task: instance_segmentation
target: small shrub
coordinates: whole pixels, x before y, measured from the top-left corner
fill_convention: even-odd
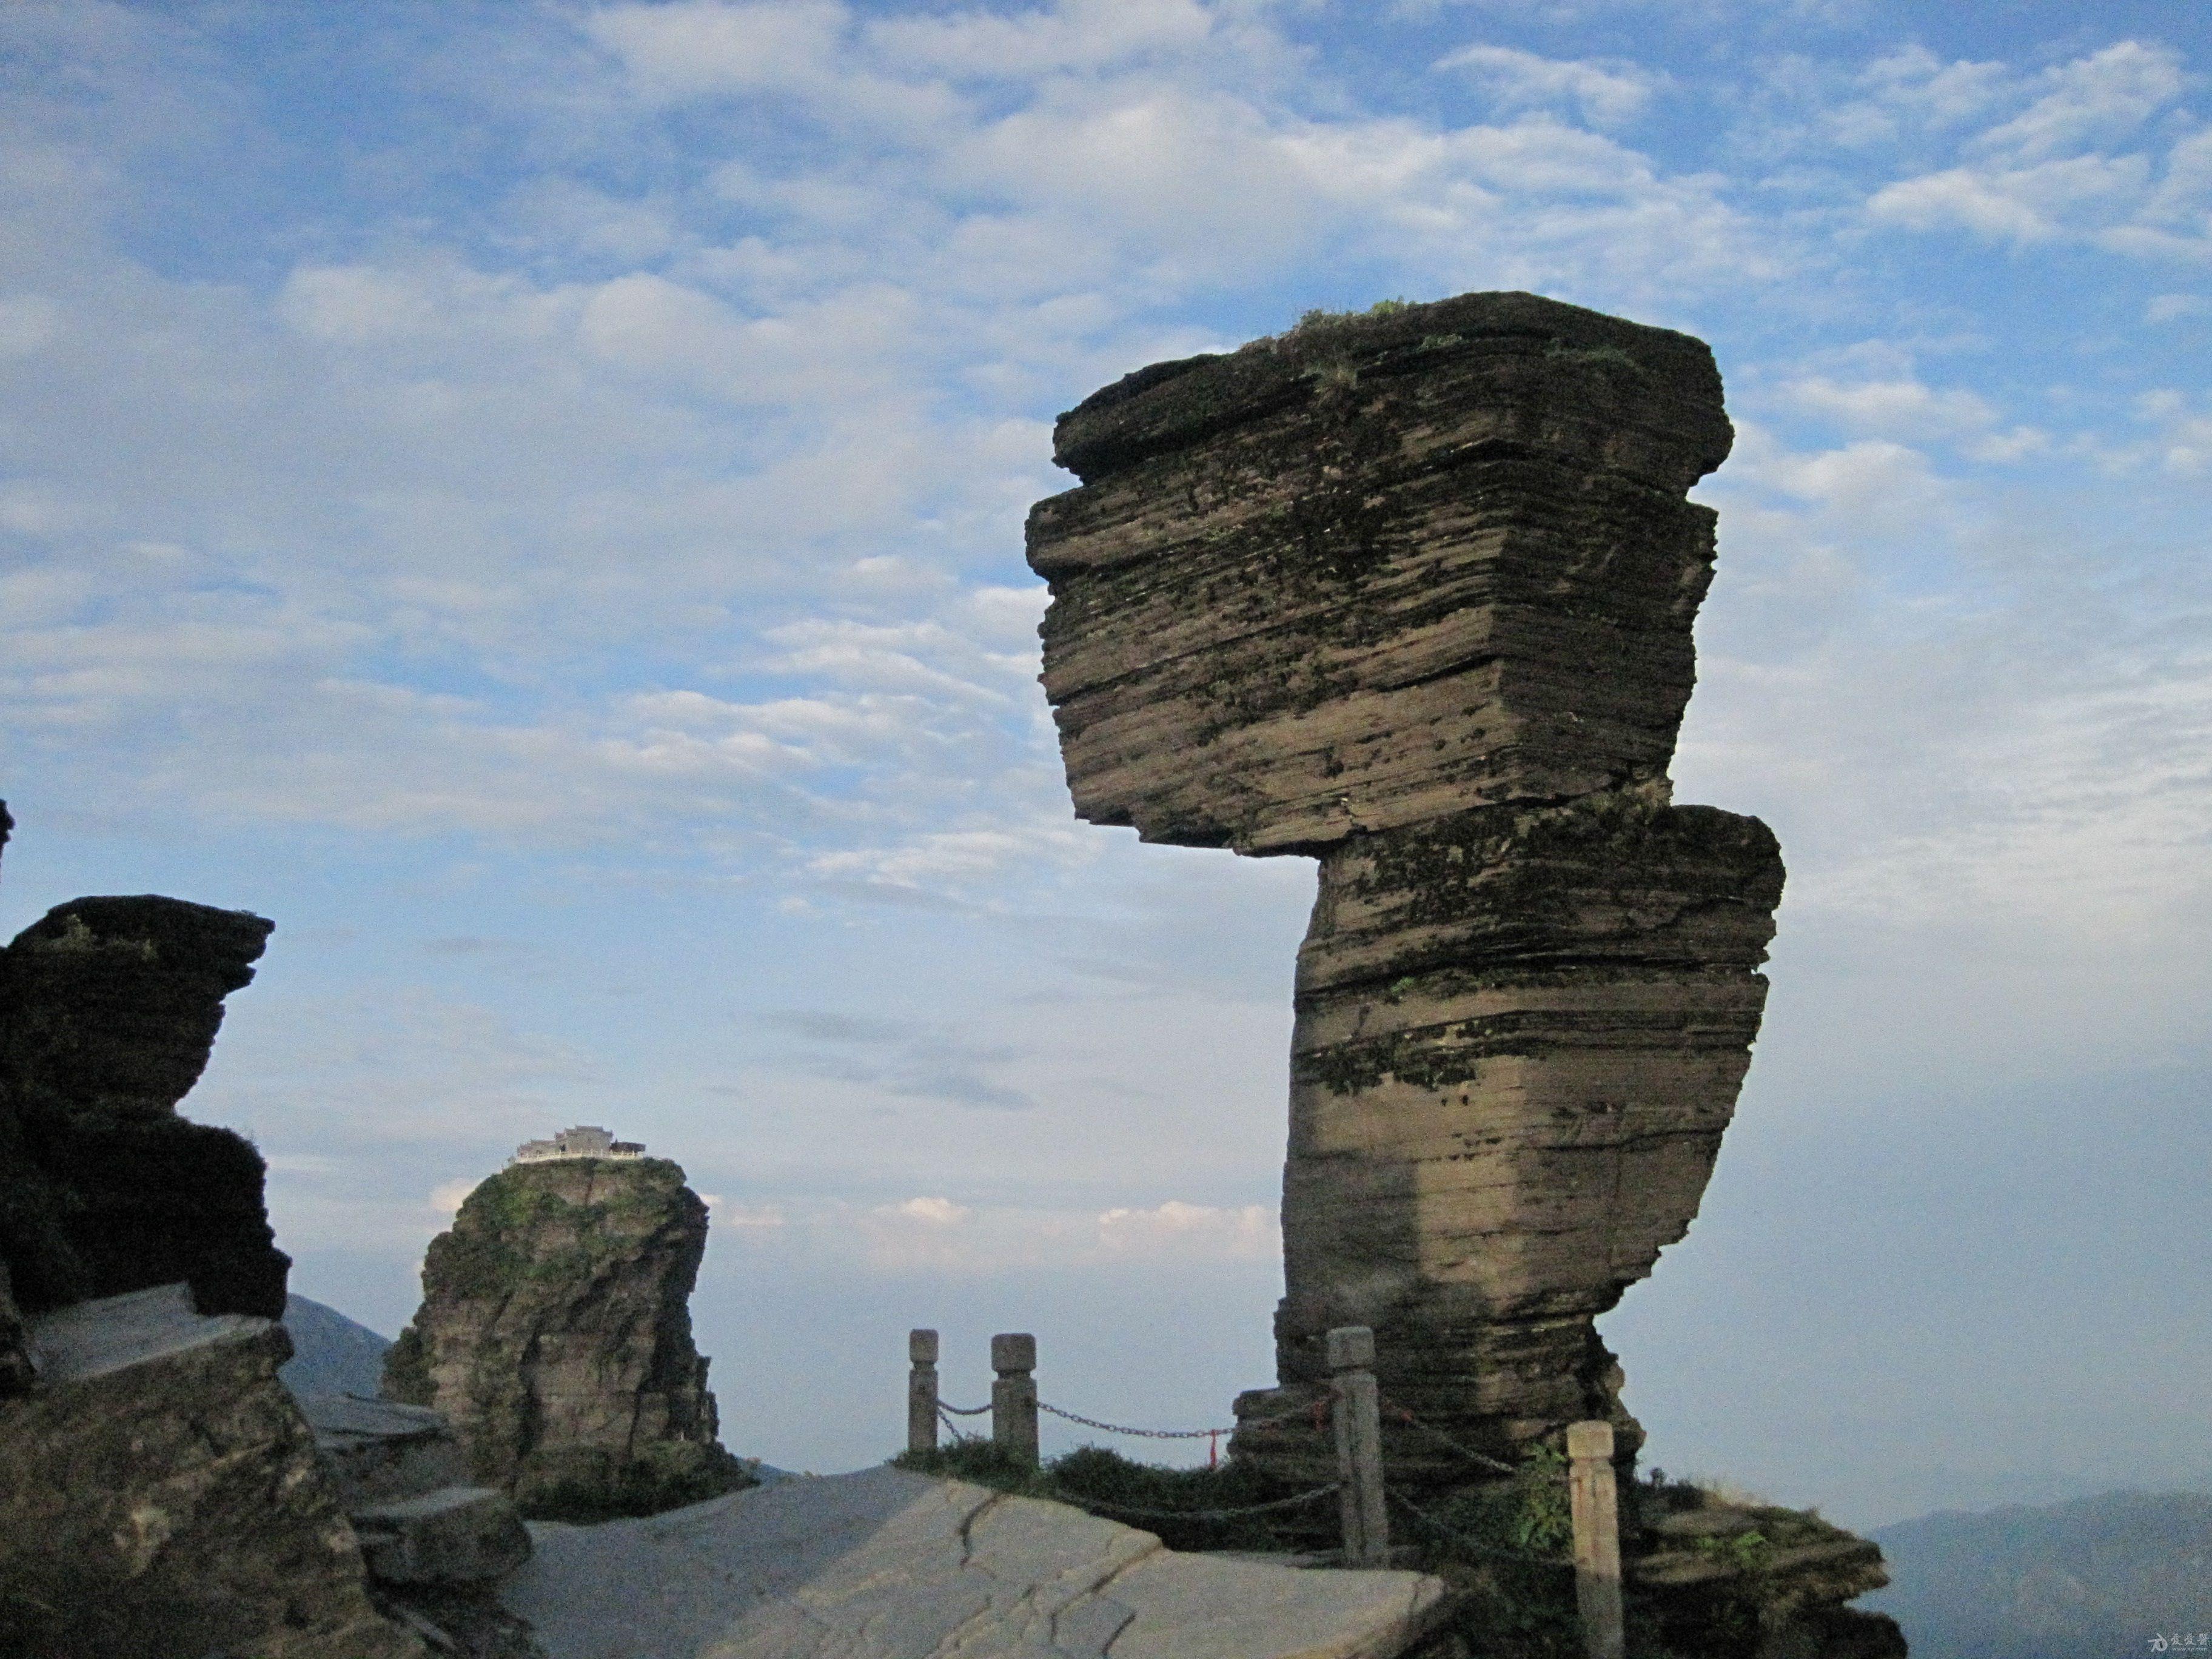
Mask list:
[[[1387,318],[1409,310],[1413,304],[1401,296],[1380,300],[1363,312],[1355,310],[1333,311],[1322,308],[1312,308],[1304,313],[1288,333],[1291,336],[1310,333],[1366,319]]]
[[[385,1355],[380,1392],[383,1397],[404,1403],[428,1407],[435,1395],[429,1373],[429,1358],[426,1344],[414,1324],[404,1327]]]
[[[1771,1564],[1774,1547],[1764,1534],[1755,1529],[1724,1536],[1705,1536],[1696,1539],[1692,1547],[1698,1553],[1718,1561],[1741,1574],[1755,1575],[1765,1572]]]
[[[524,1484],[514,1494],[519,1510],[528,1519],[586,1524],[654,1515],[759,1485],[755,1470],[719,1445],[684,1442],[653,1444],[635,1458],[611,1463],[599,1474],[578,1473]]]

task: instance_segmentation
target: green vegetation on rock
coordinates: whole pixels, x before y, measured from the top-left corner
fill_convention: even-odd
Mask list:
[[[1034,1468],[1006,1455],[988,1440],[964,1437],[931,1454],[904,1453],[891,1461],[899,1468],[965,1480],[1014,1494],[1064,1503],[1156,1534],[1169,1547],[1188,1550],[1266,1550],[1299,1547],[1316,1515],[1334,1517],[1333,1500],[1317,1500],[1309,1510],[1212,1520],[1204,1512],[1245,1508],[1293,1494],[1254,1467],[1231,1460],[1215,1468],[1174,1468],[1137,1462],[1108,1449],[1086,1445]]]
[[[732,1455],[720,1445],[679,1442],[650,1444],[637,1456],[626,1460],[600,1460],[583,1470],[525,1478],[514,1493],[519,1510],[528,1519],[584,1524],[655,1515],[759,1485],[755,1466]]]
[[[443,1411],[453,1422],[478,1481],[506,1489],[531,1518],[592,1522],[659,1512],[753,1485],[750,1470],[719,1444],[716,1407],[692,1338],[688,1304],[707,1238],[708,1212],[677,1164],[663,1158],[561,1158],[513,1164],[477,1185],[425,1255],[422,1307],[386,1357],[386,1395]]]

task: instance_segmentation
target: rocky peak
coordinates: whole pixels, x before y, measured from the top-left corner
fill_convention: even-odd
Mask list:
[[[0,951],[0,1394],[29,1386],[10,1303],[25,1316],[181,1280],[202,1314],[281,1315],[289,1259],[275,1249],[264,1205],[264,1164],[252,1145],[234,1132],[181,1119],[175,1109],[206,1067],[228,996],[250,982],[272,924],[258,916],[162,896],[83,897],[58,906]],[[12,824],[0,808],[0,843]]]
[[[221,1024],[225,996],[248,985],[274,924],[258,916],[156,896],[82,897],[57,907],[16,938],[0,961],[9,1015],[0,1044],[0,1060],[15,1088],[37,1105],[83,1116],[157,1118],[170,1113],[202,1075]]]
[[[1782,862],[1765,825],[1713,809],[1674,807],[1667,773],[1694,678],[1693,622],[1713,575],[1715,514],[1684,492],[1727,456],[1732,436],[1711,353],[1695,338],[1510,292],[1322,317],[1236,352],[1143,368],[1061,417],[1055,453],[1083,483],[1032,508],[1029,562],[1050,585],[1042,672],[1077,814],[1162,842],[1319,858],[1319,894],[1298,967],[1283,1215],[1287,1293],[1276,1322],[1280,1382],[1317,1383],[1330,1327],[1372,1326],[1381,1381],[1397,1407],[1494,1456],[1522,1454],[1580,1418],[1614,1419],[1626,1456],[1641,1437],[1618,1403],[1618,1373],[1592,1326],[1693,1217],[1758,1030]],[[1449,1480],[1452,1459],[1410,1431],[1386,1437],[1395,1480]],[[1281,1401],[1247,1397],[1271,1419]]]
[[[566,1518],[647,1513],[746,1485],[744,1468],[717,1443],[716,1402],[706,1386],[708,1363],[695,1349],[687,1305],[707,1241],[708,1211],[674,1163],[658,1158],[568,1158],[513,1164],[476,1187],[424,1259],[422,1306],[386,1358],[386,1396],[445,1412],[463,1442],[477,1479],[510,1490],[526,1513]]]

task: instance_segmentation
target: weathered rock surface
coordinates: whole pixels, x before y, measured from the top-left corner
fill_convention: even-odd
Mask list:
[[[447,1419],[441,1412],[390,1401],[329,1393],[295,1395],[314,1435],[318,1451],[333,1479],[341,1504],[348,1509],[420,1494],[468,1482],[468,1460]]]
[[[504,1492],[469,1484],[466,1455],[442,1413],[392,1401],[322,1394],[302,1396],[300,1402],[342,1506],[359,1534],[373,1577],[386,1585],[475,1585],[499,1578],[528,1558],[529,1538],[514,1505]]]
[[[512,1500],[503,1492],[469,1484],[465,1452],[443,1414],[428,1408],[340,1393],[310,1393],[296,1396],[314,1435],[318,1455],[362,1549],[380,1610],[423,1637],[437,1651],[474,1659],[541,1659],[525,1624],[497,1607],[495,1586],[530,1557],[530,1537]]]
[[[92,1299],[184,1279],[202,1313],[281,1313],[289,1258],[275,1249],[263,1201],[264,1163],[252,1146],[233,1132],[180,1119],[174,1108],[204,1069],[222,1017],[224,997],[249,982],[271,925],[252,915],[155,896],[82,898],[58,907],[0,952],[0,1396],[29,1386],[16,1328],[22,1318]]]
[[[1670,1647],[1680,1651],[1723,1656],[1747,1653],[1759,1659],[1905,1659],[1906,1645],[1893,1619],[1842,1605],[1890,1583],[1881,1547],[1807,1512],[1765,1504],[1727,1502],[1686,1486],[1655,1491],[1642,1486],[1625,1538],[1625,1577]]]
[[[471,1584],[497,1580],[529,1559],[529,1537],[513,1502],[504,1492],[486,1487],[447,1486],[416,1496],[397,1498],[362,1506],[349,1513],[373,1575],[380,1582],[395,1584]]]
[[[1773,837],[1756,821],[1670,804],[1666,773],[1694,676],[1692,623],[1712,575],[1714,515],[1683,493],[1727,455],[1731,436],[1711,353],[1695,339],[1509,293],[1320,322],[1232,354],[1144,369],[1061,417],[1055,453],[1084,484],[1032,510],[1029,559],[1050,584],[1043,670],[1078,814],[1163,842],[1319,855],[1320,891],[1299,966],[1284,1220],[1287,1292],[1276,1322],[1281,1383],[1317,1382],[1328,1328],[1371,1324],[1385,1395],[1454,1440],[1509,1455],[1593,1415],[1616,1420],[1625,1459],[1640,1441],[1592,1323],[1692,1221],[1747,1066],[1765,995],[1762,963],[1784,874]],[[1443,1440],[1401,1428],[1386,1437],[1395,1480],[1463,1474]],[[1240,1437],[1239,1453],[1291,1464],[1326,1462],[1318,1436],[1293,1428]],[[1261,1392],[1239,1408],[1274,1416],[1296,1395]]]
[[[1029,521],[1030,562],[1054,589],[1044,627],[1045,674],[1079,814],[1098,823],[1134,824],[1146,839],[1258,852],[1304,849],[1498,801],[1567,798],[1663,776],[1693,676],[1689,626],[1711,575],[1713,514],[1681,493],[1727,455],[1730,435],[1710,352],[1698,341],[1522,295],[1475,295],[1378,318],[1313,326],[1229,356],[1157,365],[1104,390],[1060,421],[1055,455],[1085,486],[1038,504]]]
[[[1508,1455],[1574,1419],[1619,1416],[1613,1364],[1592,1325],[1688,1226],[1710,1176],[1759,1025],[1766,984],[1758,972],[1783,882],[1779,856],[1764,824],[1706,808],[1671,808],[1650,789],[1604,793],[1550,807],[1490,807],[1351,842],[1323,860],[1319,899],[1300,958],[1285,1204],[1287,1294],[1277,1321],[1284,1382],[1321,1381],[1322,1334],[1334,1325],[1371,1324],[1384,1351],[1383,1383],[1401,1408],[1493,1455]],[[1443,1442],[1401,1431],[1392,1450],[1409,1474],[1455,1466]]]
[[[688,1303],[707,1238],[708,1211],[672,1161],[583,1158],[514,1165],[477,1186],[425,1256],[422,1305],[386,1357],[386,1395],[444,1413],[461,1440],[476,1480],[510,1492],[525,1513],[585,1518],[649,1512],[728,1491],[750,1479],[717,1442],[717,1408],[691,1334]]]
[[[1446,1592],[1440,1581],[1409,1572],[1314,1571],[1164,1551],[1153,1535],[1064,1506],[884,1468],[842,1476],[783,1481],[656,1517],[592,1527],[535,1525],[536,1556],[501,1589],[504,1604],[529,1620],[553,1659],[921,1659],[955,1652],[975,1659],[1390,1659],[1415,1647],[1431,1627]]]
[[[30,1397],[0,1403],[0,1626],[31,1653],[153,1659],[221,1653],[243,1659],[425,1659],[422,1644],[381,1618],[370,1601],[363,1558],[316,1457],[310,1431],[276,1373],[289,1350],[281,1328],[263,1317],[197,1315],[182,1284],[74,1305],[31,1322],[39,1387]]]

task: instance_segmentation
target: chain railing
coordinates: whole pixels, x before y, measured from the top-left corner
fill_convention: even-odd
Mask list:
[[[1513,1476],[1520,1472],[1518,1466],[1467,1446],[1443,1431],[1429,1423],[1395,1401],[1384,1395],[1381,1402],[1385,1415],[1404,1425],[1418,1429],[1468,1463],[1497,1473]]]
[[[1566,1436],[1573,1553],[1571,1560],[1504,1547],[1468,1534],[1383,1485],[1382,1420],[1415,1431],[1468,1466],[1492,1474],[1520,1476],[1523,1468],[1473,1447],[1380,1392],[1373,1370],[1375,1347],[1371,1329],[1351,1326],[1327,1333],[1328,1381],[1310,1397],[1265,1416],[1242,1417],[1235,1426],[1164,1429],[1113,1423],[1040,1400],[1035,1385],[1036,1342],[1029,1334],[1000,1334],[991,1340],[994,1380],[990,1405],[969,1408],[950,1406],[937,1396],[938,1333],[918,1329],[910,1334],[909,1451],[935,1452],[940,1424],[957,1443],[976,1441],[954,1419],[992,1415],[991,1443],[1019,1463],[1037,1465],[1039,1413],[1104,1433],[1159,1441],[1208,1439],[1211,1467],[1223,1436],[1268,1430],[1310,1416],[1315,1430],[1332,1429],[1339,1480],[1326,1486],[1256,1504],[1200,1510],[1145,1508],[1084,1496],[1084,1506],[1110,1516],[1196,1523],[1224,1522],[1297,1510],[1333,1495],[1338,1498],[1346,1565],[1378,1568],[1390,1560],[1389,1512],[1395,1507],[1436,1540],[1464,1554],[1572,1569],[1589,1659],[1621,1659],[1622,1618],[1618,1508],[1611,1424],[1595,1421],[1571,1424]]]
[[[1198,1510],[1175,1510],[1122,1505],[1086,1495],[1084,1500],[1085,1506],[1110,1513],[1152,1519],[1214,1522],[1296,1509],[1340,1492],[1338,1483],[1329,1483],[1287,1498],[1242,1506]]]

